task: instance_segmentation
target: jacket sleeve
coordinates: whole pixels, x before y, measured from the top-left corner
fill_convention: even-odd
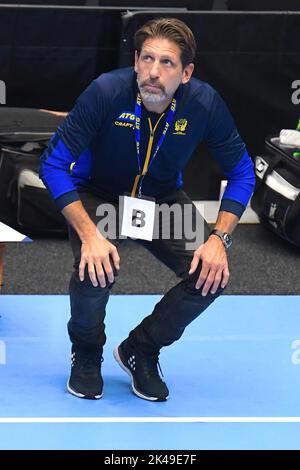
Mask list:
[[[228,183],[221,202],[220,210],[230,212],[234,214],[240,218],[244,211],[254,190],[255,180],[254,165],[238,132],[231,114],[223,100],[217,92],[215,92],[208,118],[204,141],[209,151],[223,171],[228,180]]]
[[[90,143],[100,128],[107,107],[105,101],[105,96],[101,91],[99,84],[93,81],[90,85],[78,98],[75,105],[52,138],[49,143],[48,147],[41,156],[40,163],[39,175],[58,206],[61,209],[72,202],[79,200],[79,196],[70,174],[72,165],[88,147]]]

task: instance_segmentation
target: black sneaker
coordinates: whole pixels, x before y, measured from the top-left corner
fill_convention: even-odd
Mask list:
[[[103,382],[101,375],[101,362],[103,361],[100,352],[92,352],[83,350],[73,345],[71,352],[71,374],[67,384],[67,390],[72,394],[80,398],[93,399],[98,399],[102,398]]]
[[[168,399],[169,391],[165,383],[161,378],[158,372],[158,368],[159,364],[158,359],[159,353],[155,354],[146,354],[138,350],[125,339],[114,351],[114,357],[124,371],[126,371],[131,378],[132,391],[139,397],[151,401],[164,401]]]

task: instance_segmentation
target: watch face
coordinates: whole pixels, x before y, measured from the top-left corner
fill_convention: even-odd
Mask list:
[[[224,234],[224,241],[227,248],[229,248],[230,247],[232,243],[232,239],[231,235],[228,234]]]

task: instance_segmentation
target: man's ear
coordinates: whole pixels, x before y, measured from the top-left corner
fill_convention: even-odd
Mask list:
[[[182,80],[182,84],[183,84],[187,83],[190,79],[192,75],[194,69],[194,65],[195,64],[191,63],[184,68]]]
[[[135,58],[134,69],[137,74],[137,66],[138,58],[139,58],[137,50],[135,50]]]

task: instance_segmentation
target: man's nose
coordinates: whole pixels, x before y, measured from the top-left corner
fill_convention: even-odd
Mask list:
[[[150,76],[152,79],[157,78],[160,76],[159,62],[158,61],[154,61],[150,70]]]

